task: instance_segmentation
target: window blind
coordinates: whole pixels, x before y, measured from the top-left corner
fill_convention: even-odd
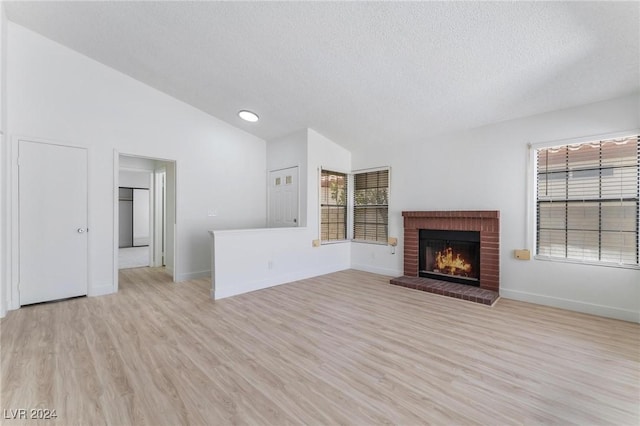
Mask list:
[[[320,189],[321,221],[321,229],[320,236],[322,241],[330,241],[345,240],[347,237],[346,233],[347,205],[347,175],[342,173],[334,172],[326,170],[321,170]]]
[[[354,206],[353,235],[354,239],[359,240],[379,242],[386,243],[388,238],[388,204],[389,182],[389,170],[380,170],[378,171],[359,173],[354,174]]]
[[[580,144],[546,148],[536,150],[537,164],[537,196],[536,205],[537,227],[537,254],[542,256],[626,265],[639,265],[638,243],[639,239],[640,152],[638,135],[630,137]]]

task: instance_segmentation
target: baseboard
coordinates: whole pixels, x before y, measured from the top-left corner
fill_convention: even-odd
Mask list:
[[[349,265],[338,264],[340,265],[333,265],[310,269],[297,271],[259,280],[255,280],[251,282],[244,283],[240,289],[237,285],[232,285],[224,286],[216,282],[216,287],[215,298],[216,300],[225,298],[280,285],[314,277],[344,270],[350,269]]]
[[[377,267],[366,264],[352,264],[351,269],[373,273],[392,277],[396,277],[404,275],[403,271],[394,269]]]
[[[209,270],[204,270],[206,271],[202,271],[183,273],[179,274],[175,279],[176,282],[179,282],[193,280],[203,278],[210,278],[211,276],[211,271]]]
[[[114,291],[113,284],[109,283],[110,284],[95,285],[88,289],[88,296],[92,297],[96,296],[100,296],[114,293]]]
[[[501,288],[500,291],[500,296],[506,299],[511,299],[575,311],[599,316],[622,320],[631,322],[640,323],[640,312],[631,310],[622,309],[614,307],[583,302],[526,292]]]

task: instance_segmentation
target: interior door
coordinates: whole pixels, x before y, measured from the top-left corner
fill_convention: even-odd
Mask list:
[[[150,193],[149,189],[143,189],[133,188],[133,246],[137,247],[142,246],[148,246],[150,243]]]
[[[155,183],[154,188],[155,194],[154,198],[155,206],[153,210],[154,216],[154,257],[153,266],[165,266],[164,258],[165,248],[165,231],[166,227],[165,218],[165,181],[166,171],[155,171]]]
[[[269,214],[268,227],[298,227],[298,213],[299,209],[298,202],[299,194],[298,185],[298,167],[277,170],[269,172]]]
[[[87,261],[88,236],[87,221],[88,214],[87,197],[87,149],[21,140],[18,145],[19,163],[18,186],[19,196],[19,301],[23,305],[77,296],[86,295],[88,286]]]

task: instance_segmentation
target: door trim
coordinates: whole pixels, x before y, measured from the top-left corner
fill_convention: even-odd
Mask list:
[[[116,149],[113,150],[113,192],[112,196],[113,210],[113,219],[112,242],[113,251],[112,264],[112,284],[114,293],[118,292],[119,286],[119,224],[118,203],[119,195],[118,191],[119,187],[119,174],[120,166],[119,159],[120,155],[164,162],[170,162],[174,164],[175,171],[174,184],[175,210],[174,217],[175,217],[173,246],[173,263],[172,278],[173,282],[178,282],[178,246],[177,242],[178,234],[177,226],[178,216],[178,210],[177,208],[179,196],[177,188],[178,174],[178,161],[176,160],[132,154],[119,151]],[[152,181],[152,186],[155,186],[155,177]],[[154,233],[152,230],[150,238],[154,238]],[[143,171],[140,168],[135,170]],[[153,245],[157,244],[154,240]],[[155,196],[150,193],[153,198]],[[154,206],[156,204],[154,198]]]
[[[82,149],[86,151],[87,157],[87,227],[88,231],[87,235],[87,295],[91,295],[92,283],[91,265],[92,225],[91,196],[91,173],[90,160],[91,148],[63,141],[20,135],[14,135],[9,146],[10,169],[11,205],[10,218],[11,228],[10,232],[11,250],[7,253],[10,258],[8,271],[7,306],[8,310],[20,309],[19,286],[20,279],[19,274],[20,265],[19,260],[20,247],[19,228],[20,221],[19,202],[19,170],[18,166],[19,146],[20,141]]]
[[[164,235],[166,227],[164,222],[165,220],[165,193],[164,182],[166,179],[166,169],[163,165],[160,169],[156,170],[153,176],[154,184],[154,207],[152,212],[153,234],[153,239],[155,243],[153,249],[154,250],[152,262],[152,266],[157,267],[164,266],[164,255],[165,257],[164,246],[166,243],[166,235]]]
[[[266,211],[267,214],[266,225],[268,229],[271,222],[271,215],[270,211],[271,201],[270,178],[270,174],[274,172],[287,170],[296,168],[298,190],[297,188],[297,200],[298,198],[297,207],[297,227],[303,227],[301,224],[301,196],[300,173],[300,165],[296,164],[291,166],[273,169],[274,170],[267,170],[265,179],[267,186],[266,190],[267,194]],[[305,221],[306,224],[306,218]]]

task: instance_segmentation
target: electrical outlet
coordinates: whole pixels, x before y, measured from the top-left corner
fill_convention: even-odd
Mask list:
[[[318,239],[312,241],[312,247],[320,247],[320,240]]]

